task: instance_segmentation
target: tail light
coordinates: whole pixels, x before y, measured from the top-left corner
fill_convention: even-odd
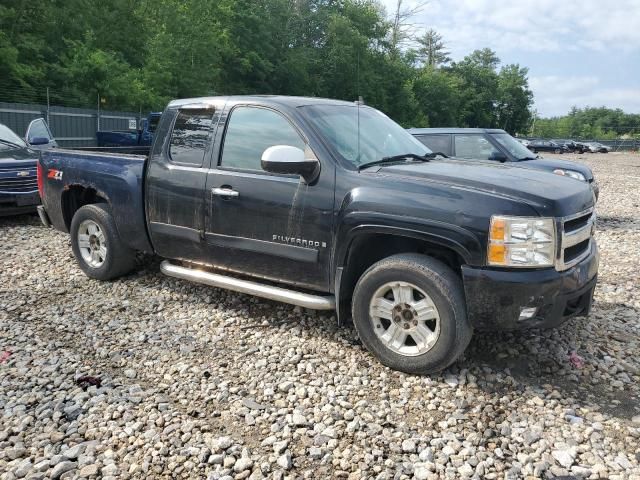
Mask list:
[[[39,194],[42,199],[43,196],[43,186],[44,182],[43,171],[42,166],[39,160],[37,162],[37,185]]]

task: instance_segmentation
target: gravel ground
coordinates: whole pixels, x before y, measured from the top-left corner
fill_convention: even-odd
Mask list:
[[[476,334],[464,358],[438,377],[409,376],[384,368],[363,349],[351,327],[337,328],[334,317],[161,276],[156,259],[147,261],[139,271],[113,283],[88,280],[74,263],[67,235],[43,228],[32,215],[0,220],[0,478],[260,478],[514,478],[550,478],[569,474],[573,478],[640,479],[640,321],[640,212],[640,156],[611,154],[574,157],[592,166],[601,186],[597,235],[601,251],[601,273],[591,317],[572,320],[557,330],[501,334]]]

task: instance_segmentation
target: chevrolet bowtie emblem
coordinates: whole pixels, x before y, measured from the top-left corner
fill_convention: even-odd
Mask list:
[[[29,176],[29,171],[19,171],[18,173],[17,171],[17,176],[20,177],[24,177]]]

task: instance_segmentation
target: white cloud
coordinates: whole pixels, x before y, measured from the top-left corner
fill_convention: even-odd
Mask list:
[[[604,106],[611,108],[621,108],[629,113],[640,112],[640,87],[622,88],[604,86],[598,77],[590,76],[543,76],[530,78],[530,85],[535,95],[535,107],[540,115],[544,117],[562,115],[567,113],[572,106],[584,107],[589,106],[595,107]]]
[[[567,50],[599,50],[612,49],[626,53],[640,50],[640,6],[637,0],[616,0],[615,5],[601,0],[519,0],[509,2],[494,0],[431,0],[414,19],[426,28],[433,27],[442,34],[456,57],[460,57],[477,48],[487,46],[501,52],[513,51],[546,52],[552,53]],[[381,0],[389,13],[394,11],[397,0]],[[403,0],[407,6],[425,3],[420,0]]]
[[[509,2],[493,0],[430,0],[415,19],[424,28],[434,28],[442,35],[453,59],[458,60],[478,48],[488,47],[496,51],[499,57],[530,67],[530,83],[535,96],[536,107],[543,116],[565,114],[573,104],[582,107],[587,105],[617,107],[629,112],[640,112],[640,80],[629,85],[629,80],[640,75],[640,0],[513,0]],[[380,0],[386,7],[392,13],[398,0]],[[403,4],[410,6],[425,3],[421,0],[403,0]],[[608,66],[600,66],[603,59]]]

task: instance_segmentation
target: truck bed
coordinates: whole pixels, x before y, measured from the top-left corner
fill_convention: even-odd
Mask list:
[[[42,190],[43,203],[53,226],[62,231],[69,231],[73,211],[88,198],[97,197],[109,203],[121,238],[127,245],[134,249],[147,252],[152,251],[146,227],[144,197],[144,178],[147,156],[131,154],[95,152],[85,150],[54,149],[41,152],[40,163],[41,173],[43,181]]]

